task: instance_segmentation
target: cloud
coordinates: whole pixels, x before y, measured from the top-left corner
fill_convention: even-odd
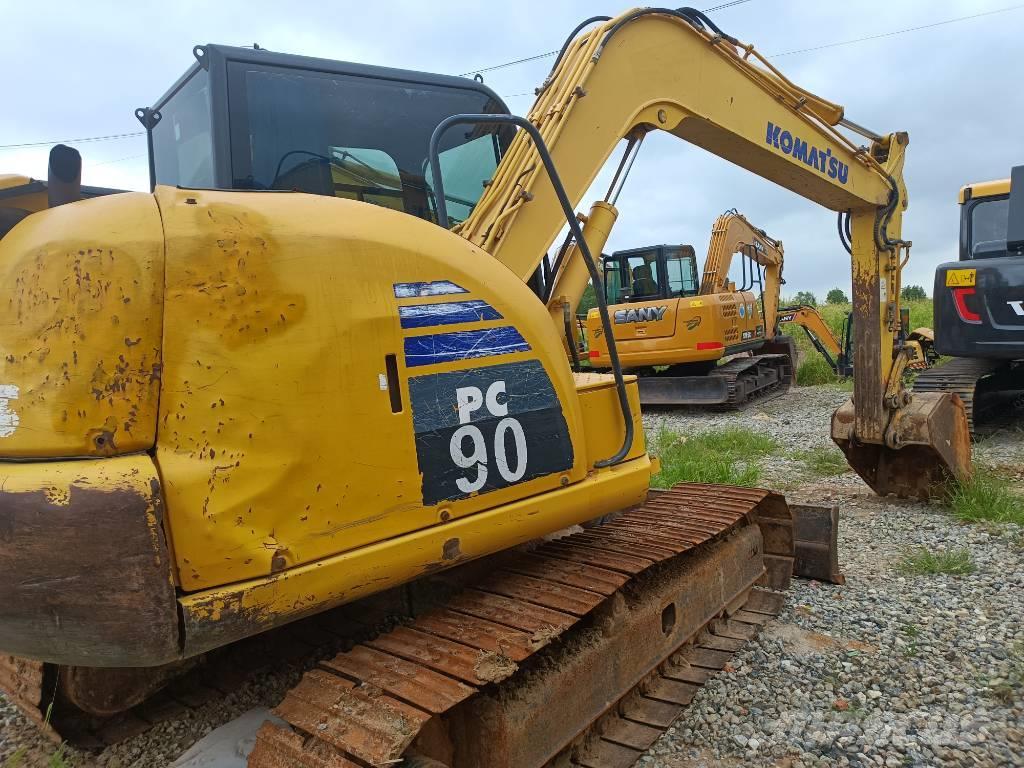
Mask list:
[[[322,0],[225,0],[215,3],[187,0],[171,6],[108,1],[85,4],[58,0],[47,4],[18,3],[4,9],[4,50],[9,61],[31,63],[5,81],[5,109],[0,116],[0,144],[137,131],[133,108],[153,103],[192,62],[192,46],[208,42],[261,45],[279,51],[455,74],[557,48],[578,21],[594,12],[592,3],[532,1],[500,6],[459,1],[433,5],[416,2],[341,3]],[[1024,162],[1024,101],[1018,96],[1018,39],[1024,11],[1013,11],[911,33],[777,58],[774,62],[796,82],[846,107],[849,117],[880,132],[908,130],[911,137],[905,172],[911,200],[903,235],[915,243],[906,281],[930,287],[935,264],[955,257],[958,225],[957,189],[968,181],[1007,176],[1012,164]],[[689,242],[704,251],[715,216],[734,206],[786,244],[788,291],[849,287],[849,259],[837,241],[833,214],[697,148],[663,135],[649,137],[619,203],[621,212],[610,246],[619,249],[655,242]],[[1006,2],[965,0],[947,3],[858,1],[855,13],[849,3],[753,0],[712,15],[724,29],[769,54],[818,46],[1004,7]],[[148,182],[143,137],[82,145],[86,183],[143,190]],[[486,73],[487,83],[504,96],[532,91],[547,72],[551,58]],[[47,149],[0,151],[0,171],[44,176]],[[526,112],[530,97],[508,98],[513,111]]]

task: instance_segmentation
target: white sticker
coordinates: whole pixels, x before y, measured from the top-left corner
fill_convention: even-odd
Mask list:
[[[12,385],[0,384],[0,438],[4,438],[12,436],[15,432],[20,422],[18,414],[11,409],[9,404],[11,400],[17,400],[19,397],[19,387]]]
[[[885,277],[880,277],[880,303],[884,306],[888,302],[887,281]]]
[[[383,373],[378,373],[378,383],[380,391],[388,391],[388,381],[386,375]]]

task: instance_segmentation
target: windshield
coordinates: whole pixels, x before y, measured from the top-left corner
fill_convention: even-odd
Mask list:
[[[479,91],[357,76],[281,68],[233,62],[228,67],[232,187],[250,189],[288,189],[360,200],[400,210],[436,222],[433,188],[427,169],[428,142],[435,126],[451,114],[501,112],[502,105]],[[442,138],[440,159],[452,219],[459,222],[471,213],[513,132],[507,127],[492,135],[490,126],[455,127]]]
[[[972,203],[970,213],[970,258],[979,258],[1006,256],[1006,242],[1009,208],[1009,200],[1007,196],[976,200]]]

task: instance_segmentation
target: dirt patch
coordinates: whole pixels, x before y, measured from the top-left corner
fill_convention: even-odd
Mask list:
[[[868,644],[858,641],[845,639],[806,630],[794,624],[773,623],[764,629],[762,636],[766,639],[780,641],[787,652],[794,656],[799,657],[836,650],[855,650],[865,652],[874,652],[878,649]]]
[[[474,666],[474,672],[479,680],[486,682],[499,682],[509,677],[517,671],[518,665],[508,657],[492,651],[482,651]]]

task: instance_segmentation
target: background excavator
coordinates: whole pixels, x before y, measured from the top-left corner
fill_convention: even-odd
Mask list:
[[[782,334],[783,324],[798,324],[837,376],[852,376],[852,312],[847,314],[841,335],[837,337],[815,306],[779,306],[784,258],[783,245],[733,209],[716,219],[700,283],[694,247],[687,245],[659,245],[620,251],[602,259],[604,294],[612,314],[620,360],[627,371],[638,375],[642,405],[706,405],[737,408],[788,390],[795,379],[798,352],[791,338]],[[903,311],[897,331],[901,347],[909,357],[907,371],[927,368],[931,360],[931,329],[919,328],[904,335],[902,329],[909,324],[908,313]],[[597,369],[607,368],[609,361],[597,309],[588,313],[585,329],[589,362]],[[741,256],[740,287],[730,278],[733,256]]]
[[[664,129],[850,218],[854,269],[855,401],[837,411],[831,434],[877,492],[922,495],[970,467],[960,401],[947,394],[907,395],[900,374],[906,361],[895,336],[902,241],[904,133],[876,136],[843,119],[842,109],[790,83],[760,55],[693,10],[644,9],[584,21],[567,40],[527,120],[512,117],[488,89],[471,81],[215,46],[196,48],[196,63],[153,108],[136,111],[147,128],[154,193],[113,194],[28,212],[0,239],[0,575],[0,681],[18,705],[68,732],[133,706],[212,650],[345,603],[460,566],[462,590],[412,621],[335,657],[304,676],[278,709],[289,727],[263,726],[251,766],[384,764],[425,759],[451,766],[535,766],[634,757],[668,725],[712,663],[761,621],[773,602],[753,585],[783,586],[793,566],[792,518],[783,498],[766,491],[686,485],[648,498],[656,462],[645,451],[636,379],[624,376],[612,341],[610,375],[571,373],[564,349],[564,315],[598,274],[596,259],[616,215],[611,196],[594,204],[582,229],[573,209],[622,138],[631,154],[648,131]],[[542,257],[566,224],[575,240],[545,280]],[[518,549],[553,532],[610,515],[612,519],[552,541]],[[872,139],[864,152],[837,130],[840,123]],[[599,294],[604,333],[611,337],[611,319]]]
[[[954,358],[917,377],[914,392],[954,392],[964,403],[972,434],[999,415],[1019,414],[1024,406],[1024,165],[1013,168],[1011,178],[967,185],[958,193],[961,210],[959,261],[942,264],[936,270],[934,286],[935,345],[937,352]]]
[[[715,221],[701,279],[692,245],[658,246],[620,251],[603,260],[603,292],[613,319],[614,336],[621,366],[638,377],[642,405],[706,405],[740,407],[758,399],[787,391],[793,382],[796,354],[791,338],[775,336],[784,256],[782,244],[735,211],[728,211]],[[598,309],[587,313],[588,358],[593,367],[606,370],[611,363]],[[735,253],[742,257],[742,283],[739,287],[728,277]],[[720,366],[719,361],[728,356],[736,356]]]

